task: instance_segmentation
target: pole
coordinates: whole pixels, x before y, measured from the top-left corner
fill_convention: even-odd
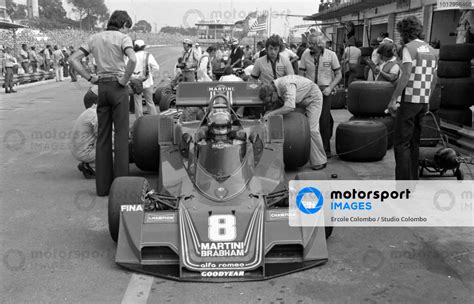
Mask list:
[[[268,37],[270,37],[271,33],[271,25],[272,11],[272,7],[270,7],[270,12],[268,18],[267,18],[269,21],[268,33]]]

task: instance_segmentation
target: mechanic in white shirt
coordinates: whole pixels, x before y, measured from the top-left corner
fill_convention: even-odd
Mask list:
[[[213,46],[209,46],[200,58],[198,63],[197,78],[198,82],[207,81],[212,81],[213,79],[212,68],[212,62],[216,53],[216,48]]]
[[[80,162],[77,167],[83,174],[86,179],[95,178],[95,170],[96,146],[98,130],[97,113],[97,107],[98,95],[96,95],[97,90],[97,86],[95,86],[89,90],[84,97],[84,102],[86,109],[78,118],[74,123],[71,144],[71,152],[75,159]]]
[[[157,115],[157,111],[155,105],[153,101],[153,87],[154,83],[153,78],[153,74],[159,72],[159,66],[156,61],[153,55],[145,51],[146,45],[143,40],[136,40],[134,49],[136,53],[137,62],[132,78],[144,79],[143,84],[143,92],[142,94],[134,94],[135,112],[135,117],[138,118],[144,115],[143,114],[142,95],[145,99],[149,114],[153,115]]]

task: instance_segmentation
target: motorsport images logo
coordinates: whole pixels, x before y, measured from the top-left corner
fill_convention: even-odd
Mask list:
[[[378,180],[340,180],[336,181],[328,180],[290,180],[289,185],[289,225],[295,227],[320,227],[327,226],[366,227],[430,227],[474,227],[473,197],[474,181],[448,181],[432,180],[410,181]]]
[[[317,188],[311,187],[306,187],[301,189],[298,193],[296,197],[296,205],[300,211],[306,214],[314,214],[320,211],[323,206],[324,198],[321,192]]]

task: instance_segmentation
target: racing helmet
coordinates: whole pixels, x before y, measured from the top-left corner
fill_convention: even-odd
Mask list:
[[[227,135],[230,133],[232,125],[232,120],[231,115],[226,108],[218,108],[212,110],[208,117],[208,124],[211,134],[218,136]]]

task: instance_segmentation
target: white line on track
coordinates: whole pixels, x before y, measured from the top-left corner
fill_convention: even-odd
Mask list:
[[[121,302],[123,304],[127,304],[131,303],[136,304],[143,304],[147,303],[148,298],[154,278],[154,277],[146,275],[138,274],[133,274],[130,280],[127,288]]]

